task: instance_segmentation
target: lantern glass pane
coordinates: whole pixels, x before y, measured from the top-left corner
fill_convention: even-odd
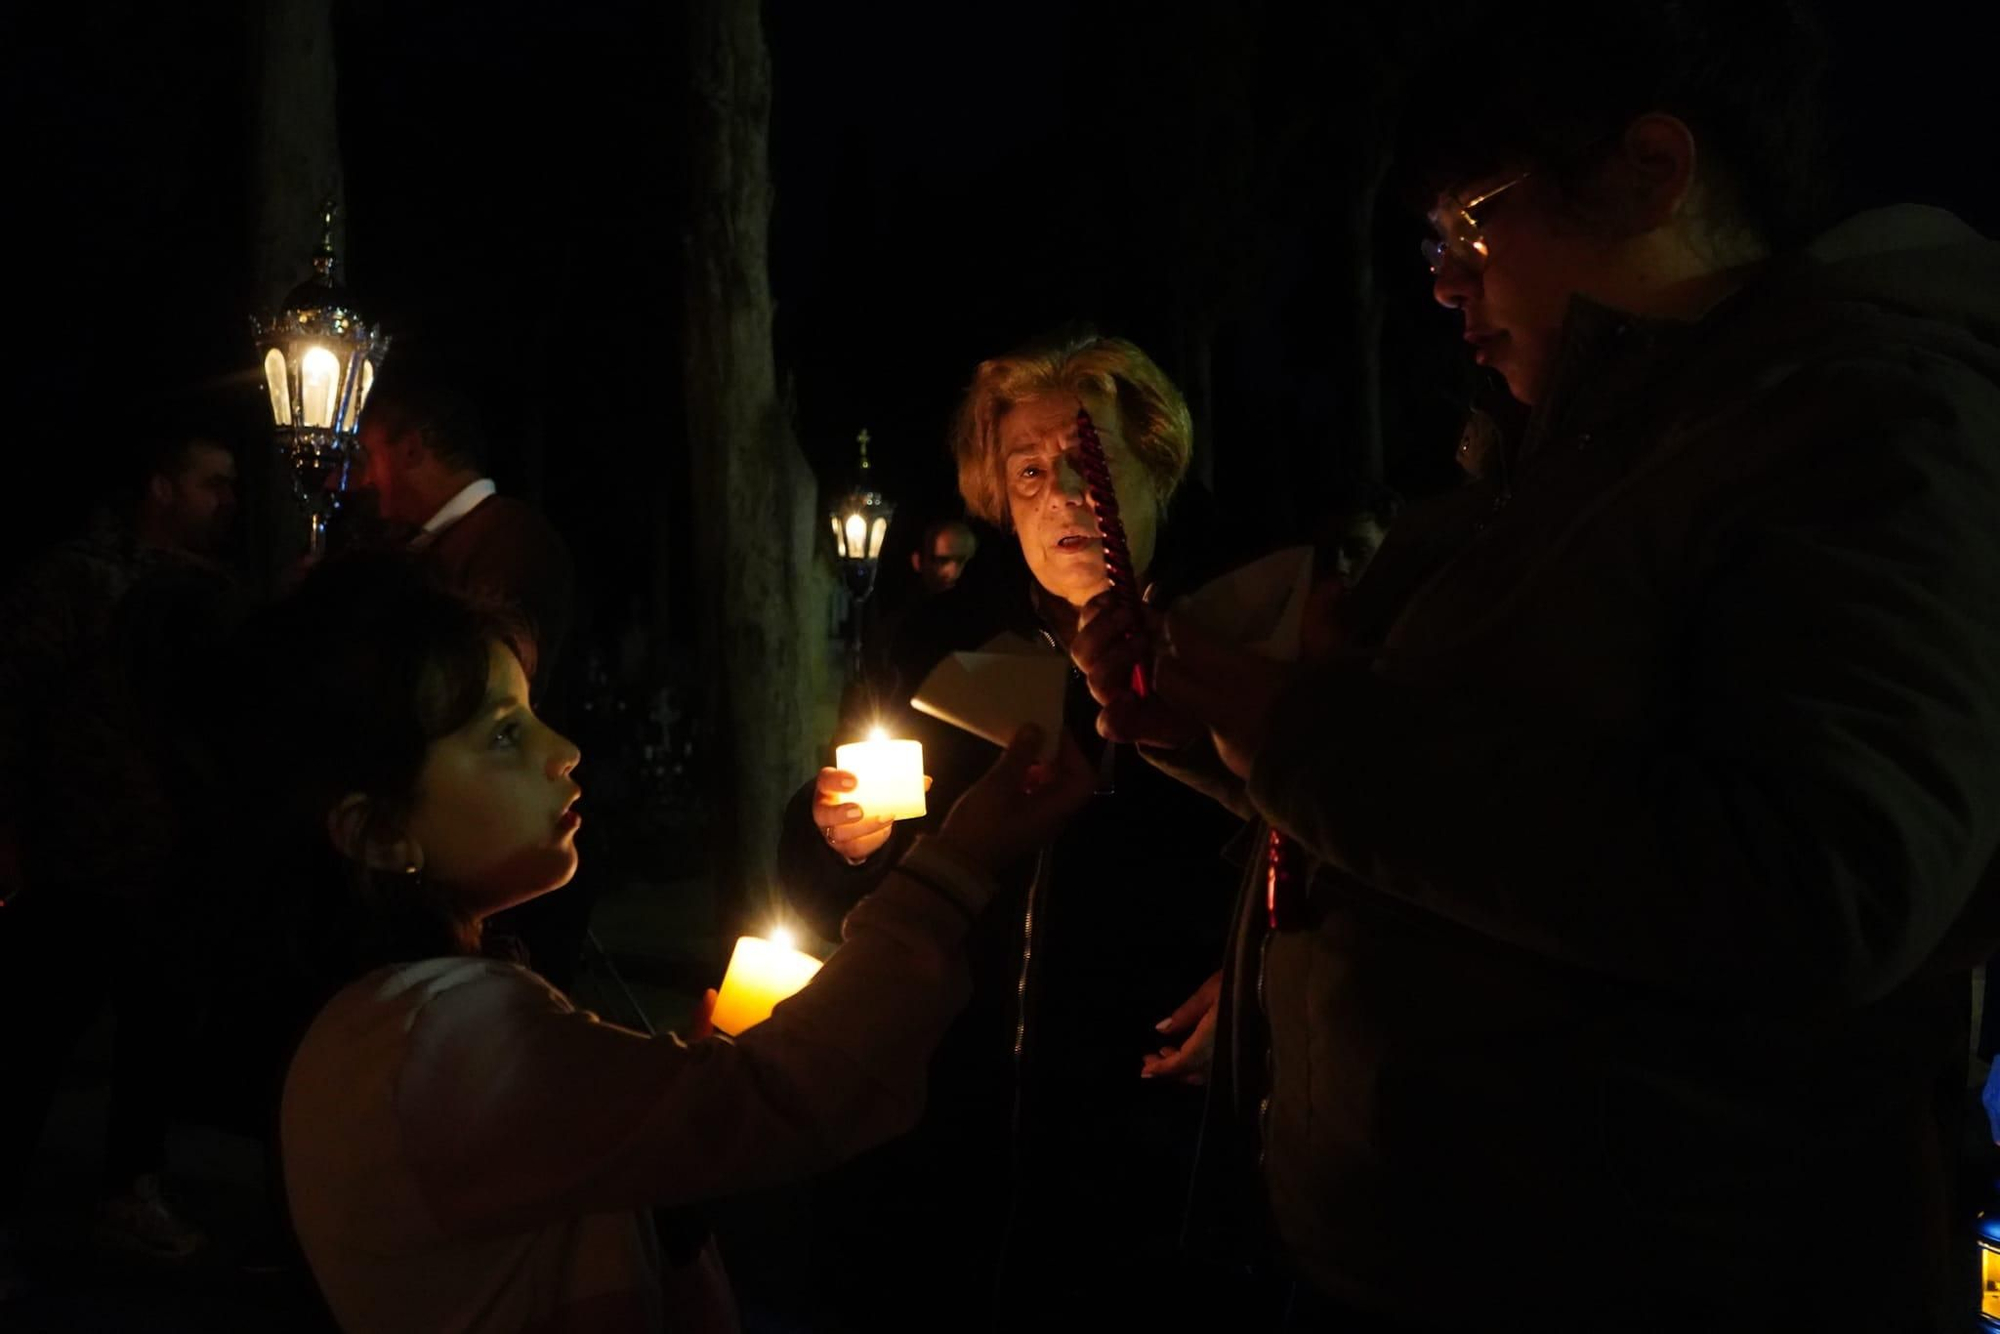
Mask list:
[[[291,422],[290,392],[285,358],[282,349],[272,348],[265,353],[264,370],[274,423],[279,426],[289,426]]]
[[[866,550],[867,524],[865,517],[859,513],[849,513],[845,520],[846,538],[842,552],[843,556],[852,559],[861,557]]]
[[[836,545],[836,554],[842,557],[846,555],[844,536],[840,520],[837,515],[830,515],[829,519]]]
[[[870,529],[867,554],[869,559],[878,559],[881,551],[886,530],[887,519],[878,516],[873,521]]]
[[[344,430],[353,431],[356,426],[374,379],[374,367],[372,361],[364,356],[360,358],[359,382],[356,387],[343,423]]]
[[[325,346],[315,344],[307,348],[300,360],[302,419],[305,426],[311,428],[329,428],[333,427],[342,377],[340,359]]]

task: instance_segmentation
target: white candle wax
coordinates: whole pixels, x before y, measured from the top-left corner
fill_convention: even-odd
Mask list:
[[[887,739],[877,729],[868,740],[836,747],[835,767],[855,775],[858,786],[844,798],[860,806],[864,820],[885,818],[901,820],[924,816],[927,812],[921,742]]]
[[[757,937],[747,936],[738,938],[718,995],[712,1018],[714,1028],[733,1037],[769,1018],[776,1004],[801,990],[821,968],[821,961],[782,944]]]

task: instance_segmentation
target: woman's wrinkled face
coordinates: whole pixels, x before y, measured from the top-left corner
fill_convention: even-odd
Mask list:
[[[1143,584],[1156,544],[1160,508],[1152,481],[1125,442],[1115,401],[1057,391],[1017,401],[1000,421],[999,441],[1012,525],[1031,573],[1047,592],[1078,608],[1109,586],[1099,530],[1076,459],[1078,436],[1076,417],[1080,405],[1088,409],[1107,457],[1135,572]]]
[[[421,856],[424,873],[471,915],[482,917],[566,884],[578,863],[574,839],[581,818],[571,809],[581,792],[572,775],[581,757],[575,745],[537,719],[528,704],[528,685],[519,661],[505,645],[491,644],[487,695],[476,715],[459,730],[432,743],[419,780],[416,805],[406,832]]]

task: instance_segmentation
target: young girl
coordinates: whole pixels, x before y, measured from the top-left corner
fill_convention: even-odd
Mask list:
[[[921,1107],[926,1056],[967,994],[961,938],[992,892],[990,873],[1040,844],[1088,797],[1093,778],[1072,746],[1047,770],[1032,769],[1033,740],[1024,736],[846,922],[846,941],[810,986],[736,1042],[643,1037],[580,1011],[527,968],[480,954],[480,922],[492,913],[565,884],[576,868],[578,750],[536,718],[504,625],[429,585],[399,558],[330,562],[253,632],[251,734],[268,748],[275,819],[294,851],[286,891],[311,907],[323,1002],[289,1065],[281,1114],[281,1155],[292,1220],[316,1279],[344,1329],[371,1331],[627,1331],[734,1327],[733,1312],[712,1251],[686,1266],[663,1266],[647,1210],[772,1184],[826,1167],[908,1127]]]

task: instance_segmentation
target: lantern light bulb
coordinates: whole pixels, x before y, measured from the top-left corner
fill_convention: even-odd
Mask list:
[[[301,393],[304,422],[307,427],[328,428],[333,426],[341,379],[341,366],[339,358],[325,346],[313,345],[306,350],[300,360]]]
[[[846,537],[845,554],[849,559],[860,559],[866,552],[867,523],[865,517],[858,513],[850,513],[845,520]]]

